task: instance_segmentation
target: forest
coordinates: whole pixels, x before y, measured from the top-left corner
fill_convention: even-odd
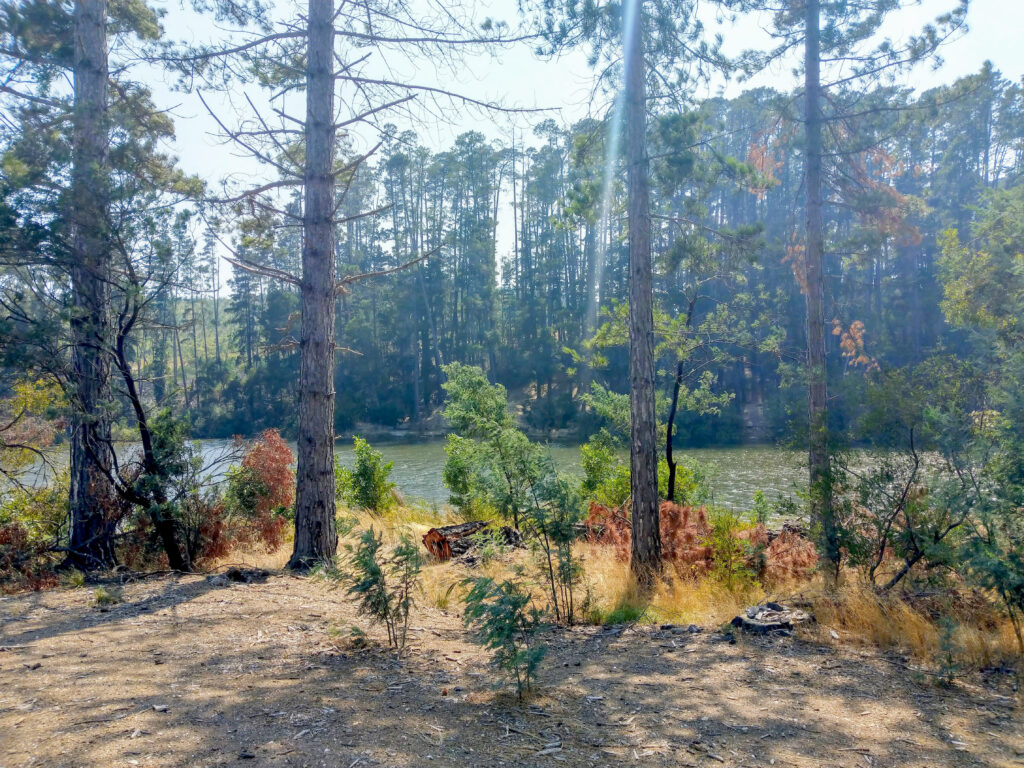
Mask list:
[[[414,766],[663,765],[923,766],[1018,765],[1024,750],[1024,62],[965,61],[960,42],[984,39],[1019,12],[976,0],[522,0],[516,3],[428,0],[0,0],[0,766]],[[555,94],[573,76],[586,83],[581,104],[524,103],[516,93]],[[553,82],[525,82],[537,65]]]

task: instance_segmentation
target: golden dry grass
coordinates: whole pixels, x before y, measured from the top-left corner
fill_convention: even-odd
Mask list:
[[[575,549],[584,566],[584,578],[578,592],[578,604],[586,604],[581,620],[591,623],[626,622],[722,625],[751,605],[773,599],[806,607],[815,615],[818,623],[803,631],[807,638],[829,644],[836,642],[898,650],[924,663],[935,663],[945,654],[942,625],[935,611],[926,611],[897,595],[881,596],[849,575],[837,596],[827,596],[817,578],[775,587],[770,591],[754,581],[739,581],[731,588],[708,576],[682,576],[668,568],[651,596],[643,595],[613,547],[581,541]],[[952,646],[956,663],[973,669],[1021,662],[1018,643],[1009,620],[992,604],[983,600],[972,602],[969,609],[953,600],[940,611],[956,623],[947,644]],[[443,609],[456,607],[465,589],[461,583],[470,576],[520,579],[534,571],[530,552],[518,551],[470,567],[428,560],[422,572],[422,600],[426,606]],[[338,518],[350,520],[340,545],[352,544],[361,531],[371,527],[382,533],[386,545],[395,544],[403,534],[418,542],[429,528],[455,522],[448,514],[422,508],[398,507],[382,515],[364,510],[341,510]],[[283,570],[291,553],[290,541],[276,551],[236,550],[216,566],[238,565]],[[537,578],[532,587],[538,605],[547,603],[544,587]],[[841,635],[838,642],[831,635],[832,629]]]
[[[584,562],[586,585],[589,589],[593,608],[592,619],[641,617],[643,621],[658,622],[709,624],[715,625],[727,622],[745,607],[764,599],[764,592],[759,585],[752,583],[737,583],[732,590],[714,579],[705,577],[690,578],[681,576],[668,569],[651,596],[645,596],[638,587],[627,566],[610,547],[587,543],[579,545],[578,552]]]
[[[810,608],[817,619],[817,627],[810,632],[825,643],[834,641],[829,630],[839,632],[841,641],[901,651],[920,661],[935,662],[947,653],[942,635],[948,634],[945,643],[957,663],[974,668],[996,666],[1020,661],[1018,642],[1009,619],[993,604],[985,602],[981,607],[975,602],[968,607],[950,599],[941,611],[942,616],[952,620],[951,632],[944,632],[941,617],[915,607],[909,599],[900,595],[880,595],[865,585],[854,581],[846,583],[835,597],[826,595],[818,588],[809,595]]]

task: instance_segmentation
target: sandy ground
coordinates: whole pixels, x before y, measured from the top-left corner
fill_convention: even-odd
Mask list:
[[[1008,675],[976,673],[947,691],[897,658],[849,648],[822,646],[796,638],[744,639],[732,646],[711,629],[696,633],[651,627],[550,630],[538,694],[524,705],[493,687],[495,675],[454,614],[420,607],[413,617],[409,652],[401,661],[382,648],[353,649],[345,639],[352,624],[365,627],[341,592],[307,579],[277,575],[264,584],[218,586],[199,576],[153,578],[124,587],[124,602],[101,612],[89,588],[0,598],[0,768],[46,767],[181,766],[613,766],[633,763],[654,766],[1024,766],[1024,713],[1016,708]]]

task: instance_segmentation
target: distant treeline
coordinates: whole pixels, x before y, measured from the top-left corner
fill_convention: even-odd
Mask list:
[[[343,433],[359,421],[388,426],[422,424],[443,402],[441,366],[453,360],[481,366],[522,404],[522,421],[534,430],[589,430],[590,419],[578,396],[596,383],[625,392],[628,368],[621,308],[627,289],[625,197],[620,166],[603,200],[610,125],[589,119],[565,131],[549,120],[507,143],[489,142],[479,132],[464,133],[447,152],[431,152],[410,132],[391,131],[376,159],[362,167],[341,204],[341,216],[384,208],[379,216],[355,218],[342,224],[336,249],[339,275],[378,271],[433,254],[399,274],[364,284],[339,298],[338,343],[336,430]],[[690,445],[798,437],[804,417],[804,388],[779,385],[798,378],[805,336],[799,268],[803,168],[799,96],[759,89],[652,120],[655,291],[659,320],[659,388],[668,402],[680,359],[687,402],[677,418],[679,443]],[[898,88],[836,95],[849,119],[829,125],[828,151],[833,158],[827,203],[826,312],[834,326],[829,351],[833,419],[841,427],[864,377],[844,375],[856,367],[915,365],[939,350],[968,355],[965,336],[950,329],[942,315],[937,263],[943,231],[967,232],[988,190],[1015,185],[1024,169],[1024,90],[987,67],[978,74],[918,95]],[[218,237],[248,261],[297,274],[301,235],[263,214],[228,232],[216,232],[194,216],[181,218],[163,234],[182,265],[179,279],[156,299],[159,323],[143,332],[133,356],[154,400],[189,415],[197,437],[252,434],[271,427],[294,431],[298,369],[298,288],[235,266],[222,289]],[[515,215],[510,237],[496,225],[498,218]],[[702,408],[700,389],[718,404]]]

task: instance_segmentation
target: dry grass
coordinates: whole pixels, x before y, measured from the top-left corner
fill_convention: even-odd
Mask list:
[[[582,619],[589,623],[623,622],[696,624],[710,627],[724,624],[749,606],[772,598],[810,608],[818,623],[804,632],[808,638],[828,644],[835,643],[830,630],[840,633],[840,643],[898,650],[921,662],[936,665],[952,646],[956,663],[970,669],[1020,663],[1017,641],[1009,620],[984,596],[951,594],[914,602],[898,595],[881,596],[860,583],[852,573],[837,596],[826,596],[817,578],[792,581],[767,593],[762,584],[742,579],[732,588],[709,576],[682,575],[669,566],[652,595],[644,597],[615,547],[582,541],[576,548],[586,571],[578,597],[586,606]],[[520,550],[468,568],[456,563],[427,562],[422,573],[422,604],[444,610],[457,606],[464,590],[461,583],[469,576],[490,576],[497,579],[516,578],[531,571],[531,554]],[[418,541],[429,528],[454,522],[448,515],[423,508],[399,507],[381,515],[364,510],[342,510],[338,516],[351,522],[341,544],[352,544],[360,532],[370,527],[382,532],[386,544],[394,544],[405,534]],[[262,550],[237,550],[217,566],[237,565],[283,570],[291,553],[290,541],[272,554]],[[956,627],[943,642],[942,616],[951,617]],[[534,584],[535,600],[543,606],[547,598],[542,584]]]
[[[418,506],[400,506],[380,514],[366,509],[338,508],[340,548],[354,543],[360,532],[371,527],[382,533],[385,545],[393,545],[405,534],[417,541],[431,528],[452,522],[447,513]],[[262,568],[272,571],[284,570],[291,555],[293,536],[289,535],[278,549],[269,552],[264,546],[240,547],[212,563],[209,570],[217,570],[233,565]]]
[[[590,591],[592,610],[590,618],[597,621],[638,619],[653,622],[689,623],[717,625],[728,621],[747,606],[763,600],[765,596],[761,586],[751,582],[739,583],[731,590],[717,580],[706,577],[682,577],[669,568],[651,596],[644,596],[631,575],[627,566],[612,548],[596,544],[580,544],[579,553],[585,566],[586,584]]]
[[[951,650],[956,664],[974,668],[991,667],[1019,663],[1020,657],[1017,640],[1010,622],[994,605],[975,592],[966,597],[952,592],[944,596],[939,606],[932,600],[926,605],[915,605],[912,598],[899,595],[880,595],[862,583],[850,582],[835,596],[827,596],[819,590],[809,596],[810,607],[818,622],[818,627],[810,631],[823,642],[834,642],[829,630],[837,630],[842,641],[901,651],[919,661],[937,663]],[[944,633],[942,617],[952,619],[952,632]]]

